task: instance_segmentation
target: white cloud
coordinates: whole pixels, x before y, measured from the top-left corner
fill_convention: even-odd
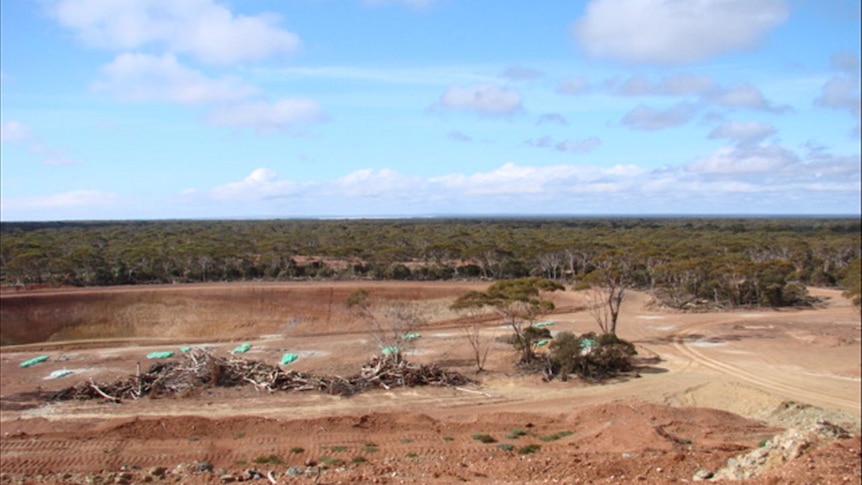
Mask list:
[[[575,77],[569,77],[561,81],[557,86],[556,91],[561,94],[572,95],[582,94],[590,90],[590,83],[586,78],[574,76]]]
[[[371,169],[360,169],[336,180],[332,184],[336,194],[343,196],[363,198],[391,197],[400,198],[407,196],[414,196],[421,187],[423,179],[402,174],[390,169],[375,170]]]
[[[293,127],[300,124],[324,121],[328,117],[314,100],[299,98],[269,100],[262,97],[259,89],[236,78],[230,77],[215,79],[182,65],[172,53],[159,56],[128,53],[119,55],[114,61],[102,67],[102,78],[92,86],[98,91],[109,92],[120,99],[128,101],[165,101],[188,105],[202,105],[208,108],[207,120],[219,126],[251,128],[261,132],[272,132]]]
[[[628,113],[622,118],[621,122],[631,128],[640,130],[651,131],[664,129],[685,124],[693,118],[696,112],[696,107],[690,103],[682,102],[663,110],[652,108],[642,104],[637,107]]]
[[[792,152],[777,145],[768,145],[766,146],[742,147],[723,147],[710,155],[699,159],[685,167],[686,171],[706,174],[772,174],[790,166],[798,166],[799,158]]]
[[[208,119],[211,123],[222,126],[242,128],[246,127],[253,128],[260,132],[271,132],[288,129],[303,124],[326,121],[327,115],[317,103],[310,99],[298,98],[271,100],[252,100],[217,106],[210,111]]]
[[[78,161],[68,157],[64,151],[52,146],[39,143],[34,143],[29,148],[31,152],[36,154],[41,158],[40,162],[44,165],[59,166],[79,165]]]
[[[785,113],[792,109],[787,106],[778,106],[771,102],[767,101],[759,89],[747,83],[741,83],[732,87],[719,89],[707,96],[707,100],[722,106],[730,108],[745,108],[777,113]]]
[[[448,132],[447,137],[449,139],[461,142],[472,142],[474,138],[458,130],[452,130]]]
[[[130,101],[139,101],[162,100],[184,104],[199,104],[235,101],[245,99],[258,93],[258,89],[235,78],[226,78],[216,79],[210,78],[197,71],[182,66],[172,53],[156,56],[145,54],[125,53],[118,56],[111,62],[101,68],[102,78],[92,86],[98,91],[110,92],[119,99]]]
[[[860,99],[860,74],[859,70],[860,60],[856,55],[849,53],[839,53],[833,55],[830,60],[832,67],[843,72],[832,77],[822,86],[820,95],[814,101],[815,105],[848,112],[855,119],[855,125],[850,133],[857,138],[862,136],[862,122],[860,112],[862,108],[862,99]]]
[[[633,165],[594,166],[569,164],[538,166],[508,163],[487,171],[453,173],[428,177],[412,176],[389,168],[356,170],[327,182],[306,183],[282,179],[271,169],[258,168],[243,180],[202,191],[191,191],[187,194],[199,203],[201,193],[216,201],[229,202],[233,209],[244,204],[283,215],[285,203],[278,198],[291,197],[291,205],[307,215],[378,215],[446,213],[583,213],[667,213],[670,207],[678,208],[679,213],[788,213],[787,202],[805,198],[811,201],[810,213],[847,212],[860,197],[860,163],[859,155],[836,157],[821,150],[803,157],[777,144],[743,147],[724,147],[691,163],[650,170]],[[800,213],[798,204],[789,210]]]
[[[295,52],[300,44],[296,35],[278,26],[280,18],[271,14],[248,16],[234,14],[224,6],[211,0],[168,1],[164,0],[61,0],[48,4],[48,12],[63,25],[71,29],[83,40],[89,44],[103,48],[117,50],[137,49],[151,45],[163,47],[172,52],[189,54],[204,62],[226,64],[247,60],[259,60],[279,54]]]
[[[711,139],[730,139],[742,143],[749,143],[758,142],[776,133],[774,126],[768,123],[764,123],[753,121],[730,121],[722,124],[713,129],[708,136]]]
[[[508,196],[543,193],[545,184],[562,177],[570,176],[573,167],[567,166],[541,167],[520,166],[513,163],[508,163],[492,171],[483,173],[465,174],[453,174],[432,178],[431,183],[448,191],[462,192],[471,196],[501,195]]]
[[[572,31],[586,53],[596,58],[609,58],[641,63],[678,64],[696,62],[729,52],[750,49],[757,46],[767,32],[785,21],[788,16],[788,8],[783,0],[687,0],[683,1],[653,0],[592,0],[587,6],[585,16],[576,21]]]
[[[601,145],[601,140],[597,137],[592,137],[576,140],[567,140],[557,141],[547,136],[536,139],[530,139],[526,141],[527,145],[538,148],[548,148],[559,152],[570,153],[583,153],[591,151]]]
[[[23,123],[16,121],[11,121],[0,124],[0,142],[4,143],[15,144],[23,142],[30,138],[30,133],[28,128]]]
[[[294,196],[301,192],[302,186],[296,182],[279,179],[276,172],[267,168],[257,168],[241,181],[229,183],[214,187],[211,191],[212,196],[217,200],[240,201],[273,199]]]
[[[609,168],[590,166],[561,165],[538,167],[507,163],[492,171],[469,174],[451,174],[430,179],[436,193],[440,191],[460,200],[462,194],[472,197],[516,197],[535,196],[539,200],[553,199],[573,193],[597,193],[618,191],[631,184],[633,179],[644,171],[636,167],[626,167],[616,166]]]
[[[504,70],[501,76],[512,81],[527,81],[539,79],[545,76],[542,72],[534,69],[521,66],[511,66]]]
[[[362,4],[369,6],[403,5],[409,8],[416,9],[423,9],[428,8],[434,4],[437,0],[361,0]]]
[[[836,76],[829,79],[822,87],[821,95],[815,101],[817,105],[847,111],[852,115],[858,119],[860,115],[860,89],[859,80],[846,76]]]
[[[847,52],[840,52],[832,55],[830,58],[830,65],[834,68],[850,74],[858,76],[860,67],[860,59],[855,54]]]
[[[564,126],[569,124],[566,117],[561,114],[557,113],[543,113],[538,119],[536,123],[537,125],[552,124],[560,125]]]
[[[707,76],[688,74],[680,74],[666,77],[657,82],[652,81],[648,77],[641,75],[634,75],[619,83],[611,82],[609,88],[613,94],[624,96],[675,96],[702,95],[710,91],[713,87],[713,80]]]
[[[500,87],[492,84],[479,84],[470,86],[450,86],[441,97],[436,106],[443,109],[467,111],[490,116],[503,116],[515,114],[522,110],[521,97],[520,93],[514,89]]]
[[[0,124],[0,142],[12,145],[17,145],[38,156],[42,165],[51,165],[56,166],[77,164],[77,162],[66,155],[64,151],[48,144],[44,143],[31,133],[29,128],[22,123],[15,120]]]

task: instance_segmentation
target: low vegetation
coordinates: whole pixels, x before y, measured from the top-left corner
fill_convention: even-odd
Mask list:
[[[488,434],[475,434],[471,436],[475,440],[488,444],[492,443],[496,443],[497,441],[494,437]]]
[[[171,221],[0,223],[0,285],[105,285],[225,281],[348,278],[409,280],[482,279],[494,280],[538,277],[553,281],[607,287],[595,278],[602,273],[621,276],[628,287],[652,292],[662,304],[675,308],[809,305],[805,285],[842,286],[859,302],[858,265],[862,243],[859,218],[656,218],[533,218],[527,219],[333,220]]]
[[[637,354],[634,345],[610,333],[598,335],[592,332],[577,336],[570,332],[560,332],[553,340],[549,346],[549,374],[565,381],[572,374],[590,380],[599,380],[615,376],[621,373],[632,370],[632,357]]]

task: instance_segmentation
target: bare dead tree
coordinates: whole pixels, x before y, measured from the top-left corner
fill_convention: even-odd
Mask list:
[[[628,274],[629,268],[629,261],[624,257],[611,261],[606,259],[600,263],[600,269],[595,272],[592,278],[592,287],[590,291],[590,311],[602,332],[606,334],[616,334],[618,319],[626,288],[629,286]]]
[[[603,334],[616,334],[617,324],[621,305],[624,298],[625,287],[621,286],[613,286],[609,287],[591,288],[589,310]]]
[[[483,372],[493,340],[493,336],[482,336],[482,327],[476,322],[474,322],[463,328],[465,337],[470,345],[478,373]]]
[[[353,310],[359,318],[365,320],[369,328],[370,335],[382,352],[387,355],[397,356],[415,347],[416,330],[427,322],[421,310],[411,302],[403,301],[386,302],[380,301],[372,301],[367,291],[363,289],[359,289],[348,297],[347,306]]]

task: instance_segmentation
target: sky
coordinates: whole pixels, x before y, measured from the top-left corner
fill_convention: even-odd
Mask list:
[[[0,221],[208,218],[393,217],[529,215],[860,215],[860,1],[856,0],[546,0],[540,2],[485,0],[2,0],[0,10]]]

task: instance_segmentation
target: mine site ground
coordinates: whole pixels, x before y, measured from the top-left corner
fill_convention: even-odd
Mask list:
[[[788,430],[826,422],[841,428],[834,437],[809,440],[791,457],[767,457],[745,483],[859,483],[862,356],[860,312],[836,289],[810,288],[821,304],[808,309],[742,309],[724,312],[680,313],[653,307],[647,294],[629,291],[620,315],[618,335],[637,345],[637,371],[596,384],[577,379],[544,381],[541,376],[516,369],[517,351],[497,338],[512,333],[496,319],[484,319],[481,334],[490,347],[485,372],[477,373],[463,318],[448,307],[464,291],[487,288],[482,282],[293,282],[2,291],[2,338],[11,344],[0,349],[0,483],[135,483],[173,479],[187,483],[220,483],[250,479],[296,483],[678,483],[710,476]],[[192,346],[226,357],[239,343],[251,343],[250,351],[234,357],[276,364],[287,351],[299,357],[285,368],[322,375],[351,375],[380,349],[366,326],[345,308],[346,297],[361,286],[380,301],[410,300],[420,305],[428,320],[405,357],[415,364],[435,363],[477,381],[466,386],[377,389],[346,398],[315,392],[264,392],[251,386],[203,389],[191,395],[110,402],[105,400],[46,402],[49,394],[82,381],[108,382],[135,374],[137,366],[149,367],[148,353]],[[543,318],[554,322],[550,330],[580,333],[598,330],[583,292],[566,291],[552,294],[558,311]],[[25,368],[19,364],[37,356],[48,356],[47,361]],[[51,379],[53,371],[71,371],[67,376]]]

